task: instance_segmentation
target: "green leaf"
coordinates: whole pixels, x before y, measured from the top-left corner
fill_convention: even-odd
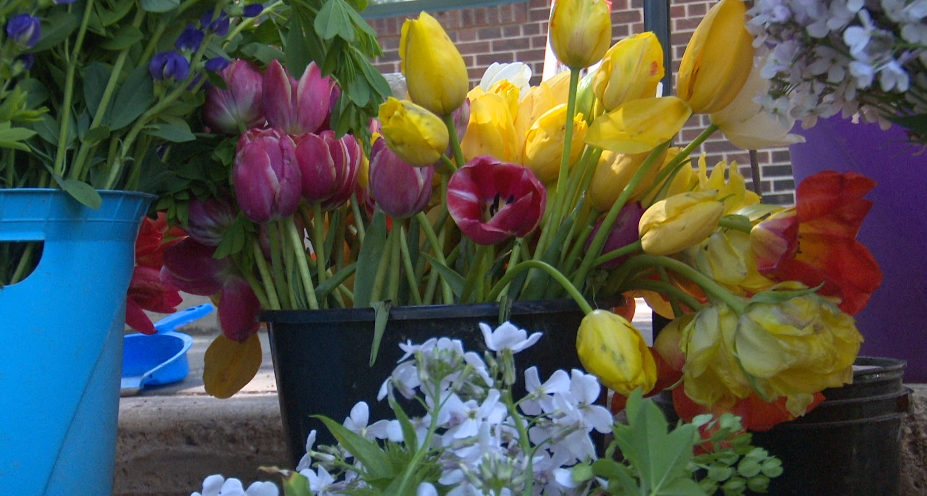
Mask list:
[[[371,368],[375,363],[382,338],[388,321],[391,305],[391,301],[381,301],[379,302],[373,302],[372,305],[375,311],[375,324],[373,340],[371,346],[371,351],[369,365]]]
[[[208,81],[219,90],[227,90],[228,87],[226,82],[222,76],[215,72],[210,71],[206,71],[206,76]]]
[[[592,467],[597,475],[605,477],[610,481],[618,483],[623,490],[622,494],[629,496],[639,496],[641,493],[637,482],[630,476],[628,468],[619,464],[613,460],[601,458],[593,462]]]
[[[378,210],[374,215],[365,235],[364,242],[358,255],[354,294],[354,308],[362,308],[370,306],[370,300],[373,288],[375,276],[384,253],[387,235],[386,218],[385,214]]]
[[[402,429],[404,445],[410,450],[410,455],[414,455],[418,448],[419,444],[416,431],[408,416],[402,408],[391,395],[387,397],[389,404],[395,415]]]
[[[429,261],[433,268],[437,270],[441,276],[449,285],[454,295],[459,296],[462,292],[465,285],[465,278],[449,267],[440,263],[434,258],[428,254],[422,253],[422,255]]]
[[[927,136],[927,115],[922,114],[918,115],[892,117],[887,117],[887,120],[922,136]]]
[[[102,203],[102,199],[98,192],[87,183],[73,179],[65,179],[57,174],[53,174],[54,179],[59,185],[65,191],[77,201],[93,209],[99,209]]]
[[[59,45],[80,26],[82,18],[82,12],[78,9],[71,10],[56,10],[45,19],[44,18],[41,27],[41,36],[38,42],[31,50],[34,54]]]
[[[345,281],[351,275],[355,273],[357,264],[356,263],[352,263],[325,280],[326,281],[315,288],[316,295],[320,300],[324,298]]]
[[[265,45],[257,43],[251,43],[241,47],[241,53],[248,57],[256,59],[265,65],[270,63],[271,61],[276,60],[282,63],[286,63],[286,56],[281,50]]]
[[[196,140],[196,136],[190,131],[189,126],[185,123],[181,122],[180,124],[171,124],[159,123],[146,129],[147,134],[161,138],[170,142],[184,142]]]
[[[303,31],[304,30],[298,16],[292,18],[289,26],[289,30],[285,47],[286,66],[291,73],[295,75],[302,75],[311,60]]]
[[[25,128],[17,127],[8,127],[4,129],[0,129],[0,140],[3,140],[11,142],[17,142],[26,140],[37,134],[35,131]]]
[[[349,12],[353,12],[353,9],[342,0],[328,0],[319,11],[314,22],[314,31],[324,40],[330,40],[337,36],[350,43],[354,41],[355,35],[354,27]]]
[[[110,126],[113,131],[119,130],[129,125],[145,112],[154,99],[152,79],[145,64],[133,70],[120,88],[112,106],[111,124]]]
[[[339,443],[359,461],[361,462],[371,477],[375,479],[387,479],[394,476],[388,457],[377,444],[350,430],[339,423],[325,416],[313,415],[313,417],[321,420]]]
[[[105,90],[106,85],[111,75],[111,68],[99,62],[93,62],[83,70],[83,92],[87,107],[91,115],[95,115],[100,104]]]
[[[140,0],[139,3],[143,11],[155,13],[162,13],[171,11],[177,9],[180,4],[180,0]]]
[[[84,141],[90,144],[95,144],[100,142],[108,138],[111,134],[110,129],[106,126],[98,126],[88,130],[84,137]]]
[[[100,44],[100,47],[107,50],[118,51],[128,48],[142,41],[145,37],[138,28],[130,24],[120,26],[118,31],[114,34],[112,38],[107,40]]]

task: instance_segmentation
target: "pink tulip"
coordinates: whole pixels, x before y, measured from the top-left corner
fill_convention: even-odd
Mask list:
[[[224,79],[228,88],[224,90],[214,87],[209,88],[203,110],[203,120],[212,129],[227,134],[237,134],[249,128],[262,125],[265,119],[263,113],[263,78],[260,72],[249,62],[242,60],[236,60],[220,71],[219,75]]]
[[[189,215],[186,229],[189,236],[200,243],[210,246],[218,246],[237,216],[237,212],[229,198],[211,198],[207,200],[192,199],[189,204]]]
[[[334,82],[328,77],[323,78],[319,69],[314,62],[308,65],[299,81],[292,77],[289,73],[278,61],[274,60],[269,65],[263,77],[264,113],[269,124],[281,128],[290,134],[297,135],[309,132],[317,132],[328,118]]]
[[[639,240],[639,233],[638,226],[644,210],[639,201],[625,204],[619,213],[609,233],[602,251],[603,255]],[[631,255],[627,254],[601,264],[602,268],[609,269],[616,268]],[[601,227],[604,217],[598,220],[592,232],[586,242],[586,249],[588,250],[594,237]]]
[[[290,216],[295,212],[301,197],[300,173],[296,162],[295,145],[291,137],[278,127],[264,130],[252,129],[242,135],[239,141],[233,171],[234,190],[240,207],[245,216],[254,222],[261,223]]]
[[[542,218],[546,202],[546,192],[542,184],[527,167],[503,162],[489,156],[475,158],[455,172],[448,181],[447,200],[448,211],[463,233],[478,244],[485,245],[498,243],[512,236],[523,237],[535,229]]]
[[[248,283],[239,277],[233,276],[228,279],[223,287],[217,310],[220,326],[225,337],[242,343],[249,337],[258,331],[260,325],[257,318],[261,309],[259,301]]]
[[[379,139],[373,146],[369,168],[369,192],[373,197],[376,205],[388,215],[395,218],[406,218],[421,212],[427,205],[432,193],[432,181],[434,174],[434,166],[420,167],[415,167],[403,161],[386,146],[385,140]]]
[[[327,209],[339,206],[346,201],[356,186],[360,163],[360,147],[351,135],[346,135],[340,139],[336,139],[334,131],[326,130],[319,135],[306,133],[296,138],[296,156],[302,179],[302,196],[310,203],[324,203]]]

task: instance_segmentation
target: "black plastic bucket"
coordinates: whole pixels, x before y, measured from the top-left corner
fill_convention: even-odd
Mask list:
[[[478,323],[499,324],[500,314],[499,304],[478,304],[474,305],[442,305],[392,308],[377,359],[372,367],[368,367],[374,327],[374,310],[370,308],[308,311],[270,311],[261,313],[260,319],[268,323],[271,348],[285,433],[294,463],[304,455],[306,438],[312,429],[318,430],[318,443],[331,443],[333,439],[320,421],[309,416],[323,414],[339,422],[344,420],[358,401],[366,401],[370,407],[370,421],[395,417],[385,400],[381,402],[376,399],[380,387],[395,367],[403,353],[397,345],[402,342],[421,343],[430,338],[444,336],[462,341],[465,349],[482,353],[485,347]],[[507,319],[529,332],[540,331],[545,332],[537,344],[515,356],[521,381],[526,367],[537,365],[542,382],[557,369],[582,368],[575,349],[575,335],[584,315],[573,300],[514,302]],[[403,408],[414,411],[416,404],[402,403]],[[516,385],[515,394],[517,399],[524,386]]]
[[[855,361],[853,384],[823,391],[826,400],[806,415],[795,420],[779,424],[766,432],[753,432],[753,444],[764,448],[782,460],[784,473],[771,481],[768,494],[774,496],[895,496],[900,492],[901,418],[909,409],[910,390],[902,384],[906,361],[887,358],[859,357]],[[666,391],[653,398],[666,414],[676,420],[670,395]]]

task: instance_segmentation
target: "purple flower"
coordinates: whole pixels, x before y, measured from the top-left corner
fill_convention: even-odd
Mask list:
[[[237,216],[236,210],[230,198],[212,198],[205,200],[194,199],[190,201],[188,223],[185,229],[189,237],[204,245],[211,246],[218,246]]]
[[[309,132],[317,132],[328,117],[334,83],[329,77],[322,77],[321,72],[314,62],[308,64],[301,78],[297,81],[278,61],[274,60],[269,65],[263,76],[264,112],[269,123],[282,129],[291,134],[297,135]]]
[[[302,196],[310,203],[322,203],[325,210],[340,206],[346,201],[357,186],[357,181],[360,164],[360,153],[359,146],[353,136],[347,134],[338,140],[332,130],[326,130],[319,134],[307,133],[299,136],[296,140],[296,156],[302,179]]]
[[[644,211],[640,202],[633,202],[625,205],[619,213],[611,229],[601,252],[603,255],[635,242],[639,239],[639,224]],[[610,269],[615,268],[629,258],[630,253],[601,264],[601,268]],[[587,240],[586,245],[587,250],[601,227],[604,220],[604,216],[596,222],[594,229]]]
[[[202,26],[206,29],[213,32],[219,36],[224,36],[228,33],[229,25],[229,16],[224,12],[219,12],[218,16],[214,19],[213,16],[214,10],[208,10],[202,14],[201,20]]]
[[[279,128],[253,129],[243,134],[239,140],[232,176],[236,196],[240,207],[244,215],[254,222],[261,223],[290,216],[295,212],[301,197],[301,178],[295,155],[295,146],[292,138]]]
[[[184,80],[188,77],[190,68],[188,60],[176,51],[172,51],[160,52],[153,56],[149,66],[149,71],[153,79],[157,81],[161,80],[170,79],[178,81]]]
[[[41,32],[40,22],[39,18],[26,14],[19,14],[9,20],[6,27],[6,31],[8,38],[18,45],[22,49],[30,49],[38,42]]]
[[[255,17],[259,15],[263,10],[263,4],[258,3],[248,5],[243,8],[243,17]]]
[[[27,53],[16,57],[16,60],[21,61],[23,65],[23,70],[28,71],[33,67],[34,63],[34,55],[31,53]]]
[[[178,50],[185,51],[196,52],[199,48],[205,36],[204,32],[195,28],[194,24],[189,24],[184,30],[178,38],[175,45]]]
[[[236,60],[218,73],[227,82],[227,89],[223,90],[215,87],[209,87],[203,111],[204,120],[211,129],[227,134],[238,134],[242,128],[247,129],[264,124],[263,104],[262,75],[251,63],[243,60]]]
[[[230,65],[231,61],[222,57],[216,57],[208,60],[205,64],[205,70],[212,72],[216,72],[220,71]]]
[[[388,215],[395,218],[405,218],[410,217],[422,211],[427,205],[432,193],[433,166],[421,167],[415,167],[403,161],[386,146],[385,140],[379,139],[373,145],[369,167],[369,180],[368,187],[377,205]]]
[[[55,3],[59,5],[66,5],[74,3],[77,0],[55,0]]]

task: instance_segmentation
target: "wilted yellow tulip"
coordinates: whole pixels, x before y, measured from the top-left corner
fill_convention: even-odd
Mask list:
[[[594,74],[593,90],[597,98],[601,100],[606,110],[611,110],[630,100],[654,97],[659,83],[664,76],[663,57],[663,49],[653,32],[646,32],[625,38],[613,45],[606,53],[602,64]]]
[[[470,118],[466,134],[461,144],[465,160],[468,162],[475,157],[483,155],[489,155],[506,162],[520,162],[520,151],[516,148],[518,141],[516,137],[512,117],[506,101],[498,94],[481,92],[471,97]]]
[[[738,209],[760,203],[760,198],[755,192],[746,190],[745,179],[738,169],[736,162],[732,162],[730,171],[726,180],[727,162],[723,161],[718,163],[714,166],[710,175],[707,174],[707,164],[704,152],[699,160],[699,185],[697,190],[709,191],[714,190],[718,191],[718,197],[723,199],[724,205],[724,216]]]
[[[694,113],[714,113],[720,111],[733,101],[744,85],[752,67],[754,53],[753,38],[746,29],[746,6],[742,0],[722,0],[711,8],[694,32],[688,44],[678,71],[677,94],[690,104]]]
[[[603,212],[608,212],[614,203],[628,184],[630,180],[649,155],[649,151],[636,154],[623,154],[606,150],[601,154],[587,192],[588,198],[594,208]],[[650,187],[659,171],[659,166],[652,166],[632,193],[628,200],[630,202],[637,201]],[[658,160],[663,161],[662,156]]]
[[[632,100],[608,113],[599,116],[590,127],[586,135],[586,143],[604,149],[622,153],[640,153],[648,151],[676,136],[690,116],[692,111],[684,101],[675,97],[663,97]]]
[[[724,229],[712,232],[707,241],[684,252],[700,272],[707,275],[736,294],[745,296],[769,289],[775,283],[758,272],[751,245],[750,234],[734,229]]]
[[[643,251],[653,255],[670,255],[700,243],[716,228],[723,212],[723,205],[717,198],[717,191],[703,191],[679,194],[657,202],[646,210],[639,224]]]
[[[523,95],[519,102],[518,112],[514,116],[514,121],[515,133],[519,141],[518,146],[518,150],[523,150],[526,135],[528,130],[537,120],[542,115],[557,105],[554,100],[554,97],[547,82],[542,82],[539,86],[532,87]]]
[[[400,101],[390,96],[379,108],[379,120],[381,124],[381,130],[389,148],[404,161],[415,166],[429,166],[435,164],[447,148],[449,140],[449,136],[447,128],[441,119],[424,108],[406,100]]]
[[[769,398],[787,396],[786,407],[792,415],[798,416],[803,414],[817,392],[852,382],[853,364],[863,340],[855,325],[852,317],[842,312],[834,305],[813,293],[776,303],[751,302],[739,320],[734,341],[734,349],[745,371],[755,378],[759,391]],[[796,290],[804,287],[796,283],[784,283],[773,289]]]
[[[696,313],[690,322],[682,328],[680,342],[686,361],[683,369],[684,389],[687,396],[700,405],[713,407],[729,408],[739,399],[749,396],[753,391],[749,381],[738,365],[733,352],[733,342],[737,327],[737,316],[728,306],[721,304],[707,305]]]
[[[586,371],[597,376],[602,384],[620,394],[627,396],[637,388],[641,388],[645,394],[651,390],[656,382],[657,376],[656,364],[651,352],[639,331],[625,318],[605,310],[594,310],[583,318],[577,333],[576,347],[581,362]]]
[[[570,71],[566,70],[558,73],[549,79],[540,84],[546,84],[550,90],[554,98],[555,105],[566,104],[568,99],[570,78]]]
[[[401,70],[407,81],[408,91],[412,101],[441,116],[449,114],[462,105],[466,97],[469,84],[469,76],[465,62],[454,44],[439,23],[431,16],[423,11],[416,20],[408,19],[403,24],[401,32],[399,52],[401,59]]]
[[[737,147],[746,150],[783,146],[804,141],[803,137],[789,133],[795,123],[795,118],[785,113],[772,115],[762,109],[761,105],[755,102],[754,98],[768,93],[770,81],[760,76],[760,71],[765,62],[765,56],[754,65],[746,82],[737,96],[730,104],[720,111],[710,115],[711,122],[718,126],[732,144]]]
[[[529,168],[543,182],[549,182],[558,178],[564,144],[567,106],[560,105],[541,115],[526,133],[522,164]],[[583,148],[583,138],[586,132],[586,124],[581,114],[576,114],[574,118],[570,158],[570,164],[574,163],[582,152]]]
[[[582,69],[600,61],[611,43],[611,31],[610,2],[603,0],[558,0],[553,5],[549,22],[549,35],[551,47],[554,53],[562,63],[573,69]]]

